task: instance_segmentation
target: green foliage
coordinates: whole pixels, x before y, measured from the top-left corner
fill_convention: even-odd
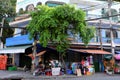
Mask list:
[[[19,11],[19,14],[25,14],[27,12],[23,10],[23,9],[22,7]]]
[[[83,43],[84,41],[85,46],[87,46],[89,42],[94,36],[95,31],[95,27],[86,27],[85,30],[81,30],[83,31],[80,35],[82,38]]]
[[[112,0],[115,1],[120,2],[120,0]]]
[[[2,41],[5,45],[5,42],[6,38],[11,37],[13,35],[14,31],[15,30],[11,29],[7,21],[5,19],[4,23],[4,27],[8,27],[7,28],[3,28],[2,39]]]
[[[9,17],[14,17],[16,13],[15,12],[15,8],[16,0],[0,0],[0,22],[2,18],[6,15]]]
[[[67,31],[70,30],[71,32],[72,33],[81,34],[80,37],[81,35],[86,44],[88,43],[87,41],[88,40],[91,38],[93,37],[93,35],[88,38],[87,35],[88,35],[90,31],[92,35],[92,31],[91,28],[86,28],[85,18],[85,14],[84,11],[83,11],[79,9],[75,9],[75,7],[73,6],[67,5],[63,5],[61,6],[52,7],[44,6],[38,6],[36,11],[32,13],[31,14],[32,19],[27,27],[29,34],[30,32],[30,36],[32,39],[35,35],[36,32],[40,37],[39,38],[40,44],[42,44],[45,48],[48,44],[48,42],[52,42],[56,47],[57,51],[59,51],[61,53],[65,52],[65,51],[69,46],[70,41],[67,39],[69,35],[68,35]],[[69,26],[72,25],[72,27]],[[88,39],[86,40],[85,42],[85,39]],[[85,33],[86,32],[88,33]]]
[[[4,28],[3,31],[2,36],[3,34],[2,38],[2,42],[5,43],[6,36],[7,37],[8,37],[12,35],[13,33],[13,31],[10,27],[7,20],[10,19],[10,18],[15,16],[15,8],[16,0],[0,0],[0,22],[2,22],[3,16],[4,18],[7,14],[7,18],[6,16],[4,23],[4,27],[6,27],[8,28]]]

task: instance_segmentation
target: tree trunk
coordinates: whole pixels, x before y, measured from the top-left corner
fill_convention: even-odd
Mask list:
[[[1,28],[0,37],[0,46],[1,50],[3,47],[2,36],[3,32],[3,28]],[[4,22],[5,18],[3,18],[2,21],[2,25],[0,26],[4,27]]]
[[[66,74],[66,67],[65,62],[63,56],[61,52],[59,52],[59,62],[61,62],[61,67],[63,71],[64,68],[64,74]]]
[[[34,39],[33,52],[33,59],[32,63],[33,61],[32,66],[32,72],[34,72],[36,65],[35,66],[36,56],[36,47],[37,41],[38,40]]]
[[[66,67],[65,62],[63,56],[61,56],[63,66],[64,70],[64,74],[66,74]]]

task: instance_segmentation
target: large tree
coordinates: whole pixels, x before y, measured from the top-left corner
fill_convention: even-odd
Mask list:
[[[0,0],[0,20],[7,15],[7,17],[14,17],[15,15],[15,8],[16,0]]]
[[[45,48],[47,46],[50,41],[56,48],[59,53],[61,53],[61,56],[63,56],[66,50],[69,48],[70,42],[68,38],[69,37],[68,30],[70,33],[77,34],[82,38],[83,42],[87,45],[90,40],[94,37],[94,31],[92,27],[92,29],[86,26],[85,19],[85,15],[84,11],[83,11],[80,9],[75,9],[75,7],[68,5],[63,5],[61,6],[54,7],[42,6],[38,6],[36,11],[31,14],[32,19],[28,25],[27,27],[28,31],[30,34],[31,38],[35,37],[36,33],[39,37],[39,41],[41,45],[42,44]]]
[[[114,0],[112,1],[116,1],[120,2],[120,0]]]
[[[2,35],[2,39],[1,39],[4,44],[5,42],[5,40],[6,38],[11,36],[12,34],[13,36],[13,29],[10,28],[9,24],[9,20],[13,17],[15,17],[15,12],[16,14],[15,9],[16,0],[0,0],[0,21],[2,24],[2,20],[4,20],[3,23],[4,21],[3,26],[3,27],[7,27],[3,29]],[[6,19],[3,19],[4,17]],[[2,26],[3,25],[1,25],[1,26]]]

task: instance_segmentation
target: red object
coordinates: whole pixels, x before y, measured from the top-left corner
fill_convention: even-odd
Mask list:
[[[118,72],[118,69],[116,68],[113,70],[116,72]]]
[[[82,59],[81,64],[84,65],[85,63],[84,59],[83,61]]]
[[[51,76],[52,75],[51,71],[48,71],[45,73],[47,76]]]
[[[7,61],[7,56],[5,55],[0,55],[0,70],[5,70],[6,69]]]

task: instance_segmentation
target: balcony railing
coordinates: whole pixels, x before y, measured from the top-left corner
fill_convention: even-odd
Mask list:
[[[78,36],[74,37],[70,37],[72,38],[71,41],[72,42],[78,43],[82,43],[82,39]],[[111,43],[111,39],[106,37],[102,37],[102,43]],[[99,37],[95,37],[97,38],[92,38],[89,43],[100,43]],[[114,43],[119,44],[120,44],[120,38],[114,38],[113,42],[114,40]]]

